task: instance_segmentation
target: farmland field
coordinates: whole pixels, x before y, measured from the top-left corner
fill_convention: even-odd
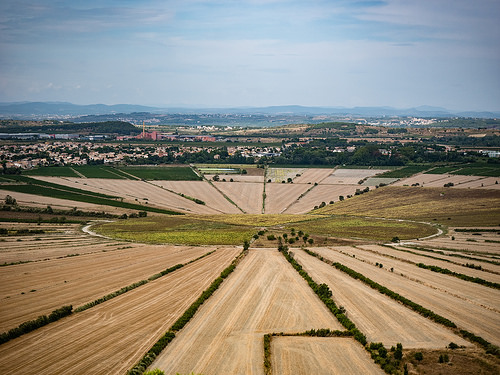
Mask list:
[[[317,300],[305,281],[290,268],[283,256],[274,249],[260,249],[251,251],[228,281],[202,308],[197,316],[176,339],[156,360],[152,366],[163,369],[168,374],[177,373],[188,374],[192,371],[206,375],[251,373],[252,374],[263,374],[262,362],[263,354],[262,340],[264,334],[272,332],[298,332],[313,328],[322,328],[341,329],[341,326],[321,302]]]
[[[316,212],[324,214],[344,214],[360,216],[368,216],[417,220],[434,221],[448,225],[463,226],[490,225],[498,225],[500,214],[500,192],[494,190],[462,189],[454,189],[410,187],[402,187],[390,186],[377,189],[370,193],[352,198],[341,203],[326,207]]]
[[[382,342],[392,359],[391,345],[403,344],[403,362],[409,364],[410,374],[446,368],[438,362],[439,353],[449,353],[451,372],[468,373],[465,357],[478,363],[484,374],[498,374],[500,334],[500,198],[496,176],[454,174],[452,169],[441,174],[421,174],[429,166],[411,166],[386,172],[387,168],[347,167],[309,168],[220,165],[216,168],[247,169],[247,174],[218,174],[227,181],[200,180],[191,167],[122,167],[92,166],[39,170],[32,176],[5,176],[0,179],[0,285],[0,374],[126,374],[166,332],[176,334],[148,368],[161,368],[167,374],[198,374],[382,374],[379,349],[370,356],[370,343]],[[65,305],[73,305],[73,314],[5,341],[7,332]],[[425,313],[401,299],[397,300],[327,263],[339,262],[434,314]],[[55,209],[109,212],[117,216],[89,223],[92,216],[67,216],[59,223],[59,214],[45,214],[48,205]],[[182,329],[171,328],[200,295],[206,296],[212,282],[220,284]],[[374,187],[404,177],[393,185],[410,185],[417,182],[425,187],[397,186]],[[457,325],[456,329],[436,322],[435,313]],[[417,364],[413,358],[416,351],[423,351],[425,359]],[[239,253],[246,255],[237,264],[225,269]],[[323,261],[307,253],[303,248],[313,250]],[[6,194],[17,200],[17,204],[7,203]],[[462,347],[454,350],[447,347],[451,342]],[[325,292],[331,292],[330,303],[323,298]],[[184,263],[161,276],[162,271]],[[20,222],[29,216],[34,223]],[[460,329],[469,331],[468,340]],[[316,335],[305,331],[322,330]],[[453,181],[449,189],[442,185]]]
[[[2,344],[1,350],[0,373],[5,374],[18,374],[90,373],[95,374],[124,373],[142,356],[143,351],[152,345],[229,263],[239,251],[238,249],[220,249],[213,254],[165,276],[97,306],[22,336],[15,340]]]
[[[200,247],[191,248],[186,247],[133,245],[129,248],[113,251],[109,246],[107,251],[40,262],[23,264],[0,268],[0,278],[3,282],[0,288],[0,299],[4,300],[0,307],[0,315],[3,319],[0,323],[0,333],[16,326],[25,321],[33,319],[42,314],[48,314],[52,311],[66,304],[70,304],[77,307],[101,297],[123,287],[147,278],[163,270],[180,263],[185,263],[202,255],[210,250]]]
[[[352,375],[367,374],[381,375],[385,373],[377,366],[373,362],[360,345],[350,338],[328,338],[306,337],[275,337],[272,341],[272,359],[273,373],[286,375],[301,374],[316,374],[320,375],[341,374]]]
[[[461,327],[477,334],[496,345],[500,344],[500,325],[498,324],[499,314],[498,310],[500,295],[499,291],[487,287],[470,283],[448,276],[421,269],[403,262],[387,259],[382,260],[384,268],[375,267],[377,257],[364,255],[371,263],[367,263],[329,248],[319,248],[314,250],[327,259],[338,262],[362,274],[367,275],[374,281],[451,320]],[[389,272],[392,266],[395,272]],[[469,319],[472,315],[476,319]]]
[[[311,276],[319,283],[326,283],[333,292],[333,298],[338,306],[343,306],[349,313],[349,317],[365,334],[369,342],[381,342],[387,347],[395,346],[399,342],[406,348],[435,348],[444,347],[452,341],[462,345],[467,345],[466,341],[455,335],[447,329],[410,310],[401,304],[384,295],[376,293],[368,286],[325,263],[301,251],[297,251],[296,256],[298,261]]]
[[[262,213],[263,197],[263,184],[259,183],[241,182],[237,183],[225,182],[215,182],[214,185],[241,209],[246,213],[253,214]]]

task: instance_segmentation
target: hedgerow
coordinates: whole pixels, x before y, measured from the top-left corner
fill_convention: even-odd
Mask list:
[[[245,248],[232,262],[228,267],[221,272],[220,276],[215,279],[212,283],[184,313],[171,327],[153,346],[133,368],[128,371],[128,375],[142,375],[149,365],[153,362],[156,357],[175,337],[175,333],[185,326],[195,314],[198,309],[219,287],[222,283],[236,267],[238,263],[248,252]]]
[[[478,277],[473,277],[463,274],[452,271],[448,269],[432,265],[426,265],[423,263],[418,263],[417,266],[421,268],[430,270],[434,272],[450,275],[461,279],[467,281],[476,283],[496,289],[500,289],[500,284],[498,283],[488,281]],[[469,267],[472,268],[474,267]]]
[[[280,246],[280,250],[288,261],[294,268],[308,283],[312,289],[326,306],[343,326],[351,333],[353,337],[363,345],[367,343],[366,337],[344,313],[344,311],[338,308],[335,303],[331,298],[331,292],[326,284],[319,285],[315,282],[295,259],[289,254],[287,246]]]
[[[4,343],[8,341],[30,332],[36,329],[58,320],[72,313],[72,306],[71,305],[67,306],[64,306],[53,311],[48,315],[41,315],[36,319],[28,321],[22,323],[17,327],[12,329],[7,332],[0,334],[0,344]]]

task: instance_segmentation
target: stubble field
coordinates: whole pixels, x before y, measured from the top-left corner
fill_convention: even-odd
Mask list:
[[[500,359],[457,334],[463,328],[495,345],[500,345],[500,289],[417,267],[417,263],[444,268],[461,275],[496,283],[500,281],[500,255],[498,233],[500,198],[496,190],[485,188],[486,179],[455,176],[419,175],[438,185],[450,178],[465,189],[406,187],[383,187],[348,199],[382,169],[344,169],[268,168],[264,195],[263,169],[231,182],[185,181],[149,181],[56,177],[36,177],[54,183],[114,195],[132,203],[174,210],[189,214],[174,216],[147,213],[148,217],[97,224],[92,229],[110,238],[82,232],[80,224],[1,223],[0,252],[0,287],[0,332],[70,303],[75,308],[144,279],[146,284],[0,345],[0,372],[34,374],[74,373],[89,374],[126,374],[240,252],[245,240],[250,248],[248,254],[152,364],[170,374],[294,374],[301,373],[384,374],[360,343],[349,337],[310,337],[302,333],[312,329],[346,330],[278,250],[280,236],[305,272],[319,284],[325,283],[332,292],[332,299],[370,342],[382,342],[387,349],[402,342],[406,359],[420,349],[427,357],[443,351],[451,341],[463,347],[461,351],[478,357],[488,375],[500,372]],[[340,263],[457,324],[458,330],[448,329],[299,249],[303,245],[329,260]],[[28,207],[54,205],[130,214],[132,210],[6,191]],[[413,363],[414,373],[424,373],[436,365]],[[148,278],[181,262],[184,266],[161,277]],[[18,229],[43,229],[44,233],[16,235]],[[269,351],[264,347],[264,335],[274,333]],[[454,369],[467,373],[467,364],[456,361]],[[425,240],[416,239],[437,234],[440,227],[444,234]],[[394,236],[403,241],[384,247]],[[309,214],[310,210],[324,202],[326,206]],[[357,246],[329,246],[330,242]],[[454,226],[465,227],[466,231],[455,231]],[[269,369],[264,366],[265,357],[270,361]]]

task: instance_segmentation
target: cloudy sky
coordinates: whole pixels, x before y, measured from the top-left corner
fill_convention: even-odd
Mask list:
[[[397,0],[375,1],[333,0],[54,0],[1,0],[0,5],[0,101],[67,101],[79,104],[103,103],[114,104],[122,103],[165,106],[260,106],[292,104],[314,106],[390,106],[402,108],[423,105],[441,106],[454,110],[500,110],[500,0]]]

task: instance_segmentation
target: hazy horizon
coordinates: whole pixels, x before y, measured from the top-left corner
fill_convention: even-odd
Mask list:
[[[67,102],[83,105],[101,103],[110,105],[123,103],[159,107],[212,108],[256,107],[292,105],[319,107],[379,107],[410,108],[422,106],[442,107],[452,111],[500,111],[500,101],[500,2],[492,0],[473,2],[467,0],[377,1],[318,0],[313,2],[293,0],[249,0],[234,2],[226,0],[146,1],[33,1],[27,4],[6,0],[0,4],[0,102],[38,101],[47,102]]]

